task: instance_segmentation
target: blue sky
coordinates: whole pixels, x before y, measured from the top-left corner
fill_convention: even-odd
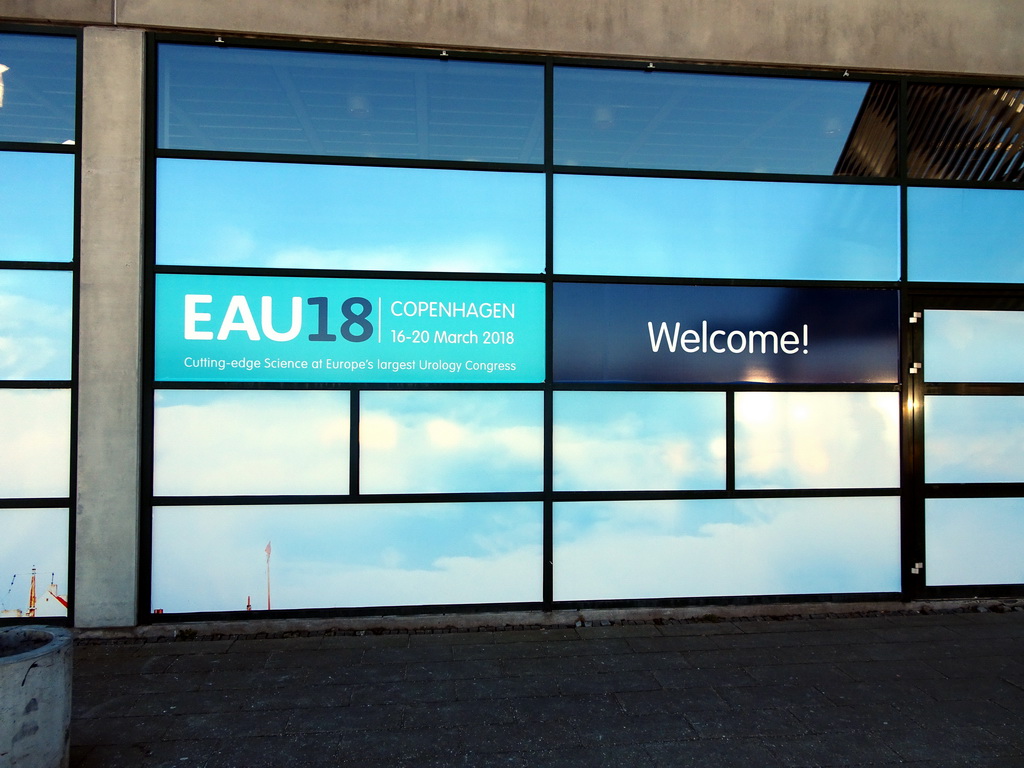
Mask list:
[[[719,278],[777,279],[890,280],[899,278],[899,211],[897,187],[767,182],[562,175],[555,178],[554,207],[554,252],[556,273]]]
[[[68,154],[17,152],[0,152],[0,232],[4,233],[0,241],[0,259],[18,261],[46,261],[69,262],[73,259],[74,235],[74,155]]]
[[[924,281],[1007,282],[1024,283],[1024,260],[1020,256],[1019,228],[1013,225],[1024,217],[1024,190],[930,188],[909,188],[907,196],[909,279]]]
[[[508,173],[163,159],[158,162],[157,213],[157,263],[302,268],[541,273],[544,267],[544,177],[540,174]]]

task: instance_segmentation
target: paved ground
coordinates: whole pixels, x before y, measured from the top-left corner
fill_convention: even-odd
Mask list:
[[[795,766],[1024,766],[1024,610],[969,612],[771,620],[677,621],[570,628],[424,634],[322,634],[296,637],[199,639],[163,642],[78,644],[75,651],[72,765],[77,766],[377,766]]]

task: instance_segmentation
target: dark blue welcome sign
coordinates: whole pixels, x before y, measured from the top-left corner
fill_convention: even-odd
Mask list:
[[[554,285],[553,372],[555,382],[622,382],[699,384],[747,382],[795,384],[897,383],[899,364],[899,296],[896,290],[571,283]]]

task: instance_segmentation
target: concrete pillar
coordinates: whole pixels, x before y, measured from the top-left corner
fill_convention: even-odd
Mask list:
[[[82,149],[78,438],[78,484],[76,506],[74,625],[81,627],[129,626],[136,623],[139,556],[139,396],[141,333],[142,245],[144,32],[132,29],[88,27],[84,30],[83,57]]]

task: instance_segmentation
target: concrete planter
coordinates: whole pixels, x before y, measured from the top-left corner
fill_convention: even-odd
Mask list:
[[[67,766],[69,758],[71,705],[72,637],[68,630],[37,626],[0,628],[0,768],[54,768]]]

